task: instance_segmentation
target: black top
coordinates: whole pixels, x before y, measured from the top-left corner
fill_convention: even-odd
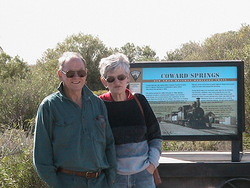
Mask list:
[[[149,141],[156,138],[161,139],[161,134],[158,121],[157,120],[148,102],[144,96],[140,94],[136,94],[140,102],[144,112],[144,117],[135,99],[124,101],[104,101],[107,108],[108,114],[109,122],[111,126],[115,140],[115,142],[117,145],[121,144],[141,142],[145,140]]]

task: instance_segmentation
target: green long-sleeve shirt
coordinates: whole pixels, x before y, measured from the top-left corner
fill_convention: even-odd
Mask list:
[[[34,144],[34,163],[40,177],[52,187],[60,187],[56,172],[58,167],[78,171],[95,171],[104,170],[105,173],[109,182],[113,182],[115,177],[116,166],[114,142],[111,130],[108,121],[106,109],[101,99],[95,96],[85,85],[83,89],[83,108],[81,108],[64,94],[62,84],[61,84],[58,92],[52,94],[44,99],[40,105],[37,113]]]

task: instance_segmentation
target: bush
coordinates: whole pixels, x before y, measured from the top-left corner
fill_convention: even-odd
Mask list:
[[[243,134],[243,151],[248,150],[249,152],[250,148],[250,133],[248,132],[247,132]]]
[[[29,135],[22,130],[12,129],[10,130],[5,130],[4,133],[0,133],[0,143],[1,147],[0,154],[0,187],[9,188],[21,188],[25,187],[26,188],[30,187],[34,188],[47,187],[45,183],[39,178],[33,166],[32,156],[33,140],[33,136]]]
[[[33,166],[32,157],[32,153],[30,149],[26,149],[20,153],[3,157],[1,160],[0,169],[0,187],[9,188],[43,188],[48,187],[38,176]]]
[[[174,151],[172,152],[179,151],[231,151],[231,142],[229,141],[164,141],[163,144],[163,151]]]
[[[98,96],[107,92],[109,91],[106,90],[100,90],[96,91],[94,91],[92,92]]]
[[[231,141],[164,141],[163,144],[163,151],[174,151],[172,152],[179,151],[231,151]],[[250,149],[250,134],[248,133],[244,133],[243,136],[243,151],[249,151]]]
[[[0,83],[0,126],[5,129],[16,128],[27,130],[31,128],[30,122],[33,121],[37,111],[39,105],[43,99],[45,97],[55,91],[56,91],[56,83],[50,85],[48,80],[41,80],[37,77],[33,76],[28,77],[30,78],[24,79],[17,79],[15,80],[7,79],[2,83]]]
[[[6,130],[2,133],[0,133],[0,146],[1,144],[0,153],[0,158],[2,158],[6,156],[13,155],[21,152],[26,148],[31,148],[33,143],[33,139],[32,137],[27,135],[27,133],[21,130],[13,129],[9,129],[11,130]]]

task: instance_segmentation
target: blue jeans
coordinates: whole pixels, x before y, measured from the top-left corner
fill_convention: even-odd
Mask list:
[[[130,175],[121,175],[117,174],[115,184],[115,188],[154,188],[156,187],[154,181],[153,174],[150,174],[146,169],[138,173]]]

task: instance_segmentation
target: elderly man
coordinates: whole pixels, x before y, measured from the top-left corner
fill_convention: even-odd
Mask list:
[[[61,82],[57,92],[50,95],[44,99],[40,105],[37,113],[34,146],[34,164],[39,175],[49,186],[61,188],[75,187],[87,188],[91,187],[98,188],[112,187],[115,179],[115,172],[116,166],[114,142],[111,130],[109,125],[105,106],[101,99],[94,95],[85,84],[87,75],[86,63],[80,54],[72,52],[65,52],[59,60],[59,66],[58,75]]]

